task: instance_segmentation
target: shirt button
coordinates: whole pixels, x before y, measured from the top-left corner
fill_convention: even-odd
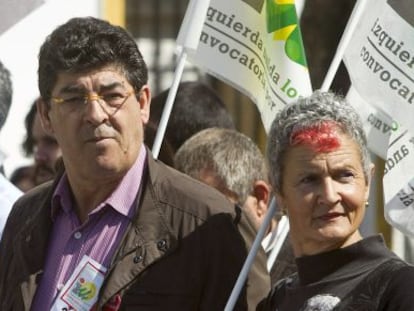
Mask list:
[[[74,238],[78,240],[82,237],[82,233],[78,231],[74,233]]]

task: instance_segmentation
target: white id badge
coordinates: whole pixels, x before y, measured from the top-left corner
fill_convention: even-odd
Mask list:
[[[73,273],[59,293],[50,311],[67,311],[71,310],[76,311],[90,311],[94,306],[98,298],[99,291],[103,283],[104,277],[107,269],[99,263],[85,255],[75,269]]]

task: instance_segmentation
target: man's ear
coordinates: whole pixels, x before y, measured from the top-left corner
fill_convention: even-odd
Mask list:
[[[259,180],[254,183],[253,194],[257,201],[257,208],[256,212],[258,217],[264,217],[267,211],[270,201],[271,189],[270,185],[266,182],[262,180]]]
[[[141,90],[138,97],[137,95],[137,99],[139,103],[141,112],[141,120],[144,126],[148,123],[150,115],[150,111],[151,93],[149,86],[146,84],[141,89]]]
[[[48,134],[53,135],[54,133],[53,127],[50,120],[49,114],[50,108],[48,104],[42,99],[44,98],[39,97],[36,102],[37,112],[40,118],[41,123],[43,128]]]

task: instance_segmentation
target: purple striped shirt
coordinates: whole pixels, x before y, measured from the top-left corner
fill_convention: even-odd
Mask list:
[[[140,186],[146,157],[146,149],[142,146],[138,157],[134,164],[124,177],[116,189],[108,198],[89,213],[87,221],[81,224],[73,208],[73,204],[66,175],[62,176],[52,197],[52,211],[53,227],[43,274],[30,311],[39,311],[50,310],[51,306],[59,291],[71,275],[83,256],[87,255],[108,268],[115,251],[128,225],[134,216],[135,210],[133,205]]]

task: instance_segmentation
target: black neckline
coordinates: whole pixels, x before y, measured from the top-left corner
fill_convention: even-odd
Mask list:
[[[359,274],[365,270],[371,268],[376,261],[381,262],[389,257],[391,253],[386,247],[382,235],[375,235],[364,239],[347,247],[309,256],[305,256],[296,258],[300,285],[305,285],[316,282],[322,279],[344,277],[354,274]]]

